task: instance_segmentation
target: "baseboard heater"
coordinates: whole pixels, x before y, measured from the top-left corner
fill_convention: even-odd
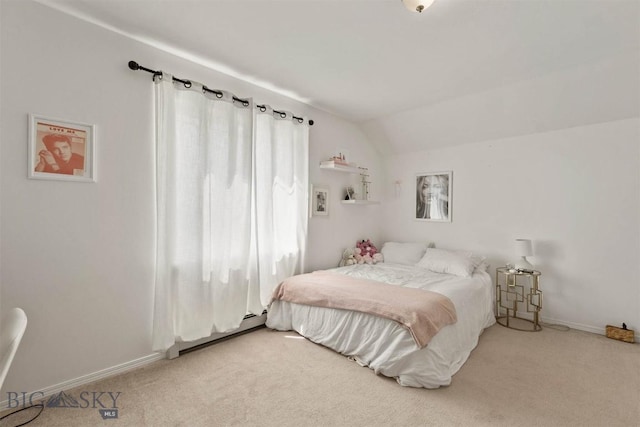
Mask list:
[[[239,327],[235,330],[223,333],[213,333],[209,336],[198,340],[186,342],[178,342],[168,349],[166,354],[168,359],[172,359],[176,358],[183,353],[194,350],[199,347],[207,346],[221,340],[228,338],[232,336],[241,334],[257,328],[263,327],[266,321],[266,316],[267,312],[266,310],[260,315],[250,314],[245,316]]]

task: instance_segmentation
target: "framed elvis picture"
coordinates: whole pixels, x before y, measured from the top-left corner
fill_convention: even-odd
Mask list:
[[[95,126],[88,124],[44,117],[30,113],[29,120],[28,173],[28,178],[35,179],[56,180],[86,182],[95,182],[96,178],[95,171]]]

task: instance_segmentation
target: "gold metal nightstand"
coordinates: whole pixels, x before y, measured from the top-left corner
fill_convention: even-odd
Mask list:
[[[539,278],[542,274],[534,269],[532,273],[516,272],[511,272],[505,267],[496,268],[496,321],[501,325],[510,328],[522,331],[540,331],[542,328],[539,322],[539,314],[542,308],[543,293],[539,288]],[[527,319],[517,316],[518,312],[518,303],[523,303],[520,309],[523,310],[525,303],[527,313],[532,313],[533,319]]]

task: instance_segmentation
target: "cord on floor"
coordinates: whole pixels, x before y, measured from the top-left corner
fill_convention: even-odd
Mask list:
[[[28,410],[34,408],[39,408],[39,410],[36,415],[27,421],[20,424],[15,425],[14,427],[20,427],[30,423],[40,416],[44,409],[44,403],[39,403],[30,406],[24,407],[22,408],[0,417],[0,421],[1,421],[9,417],[17,414],[23,411]]]

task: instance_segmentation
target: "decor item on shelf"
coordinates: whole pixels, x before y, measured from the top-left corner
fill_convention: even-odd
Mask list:
[[[369,192],[371,181],[368,180],[369,177],[368,168],[360,167],[360,172],[362,188],[362,196],[363,200],[369,200]]]
[[[333,161],[336,164],[345,165],[343,166],[348,166],[349,164],[346,159],[345,155],[343,153],[339,153],[339,155],[331,157],[329,160]]]
[[[420,13],[429,7],[434,3],[434,0],[401,0],[407,9],[413,12]]]
[[[346,165],[340,164],[333,160],[322,160],[320,163],[320,169],[350,174],[357,174],[361,175],[361,183],[363,194],[362,194],[354,188],[359,188],[361,187],[346,186],[339,198],[342,205],[372,205],[379,204],[379,201],[370,200],[369,196],[370,186],[369,188],[370,182],[368,179],[369,176],[367,168],[359,167],[354,163],[349,163]]]
[[[525,257],[533,255],[532,244],[531,240],[527,239],[516,239],[515,243],[516,255],[520,257],[514,264],[515,269],[519,269],[532,270],[533,266]]]
[[[345,196],[344,200],[355,200],[356,196],[356,195],[355,191],[353,187],[349,186],[350,187],[346,187],[345,192]]]

